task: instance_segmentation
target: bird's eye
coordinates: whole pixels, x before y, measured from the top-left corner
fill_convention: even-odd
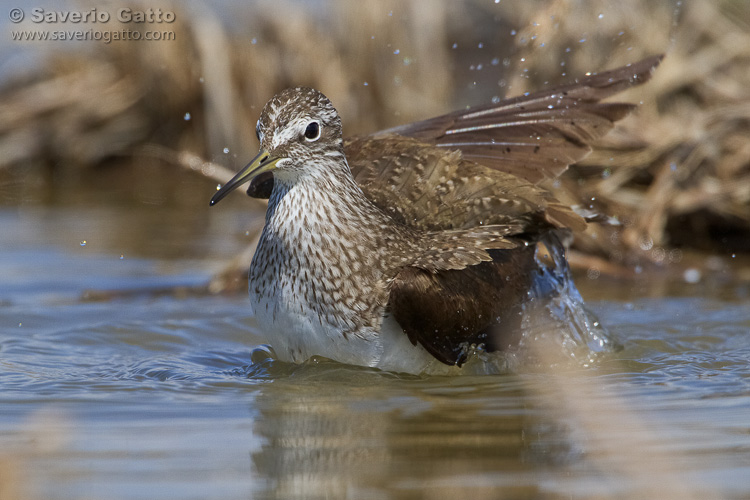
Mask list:
[[[256,136],[259,141],[260,139],[260,122],[258,121],[256,125]]]
[[[312,142],[317,140],[320,138],[321,132],[319,123],[316,121],[311,121],[307,126],[304,133],[304,136],[307,141]]]

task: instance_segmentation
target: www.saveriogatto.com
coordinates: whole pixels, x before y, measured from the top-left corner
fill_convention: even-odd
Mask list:
[[[176,19],[175,12],[158,8],[141,10],[125,7],[108,9],[96,8],[85,10],[54,10],[37,7],[24,9],[16,7],[10,9],[8,16],[11,22],[19,26],[15,29],[11,29],[11,40],[27,42],[56,41],[96,41],[109,44],[113,41],[175,41],[175,32],[169,29]]]

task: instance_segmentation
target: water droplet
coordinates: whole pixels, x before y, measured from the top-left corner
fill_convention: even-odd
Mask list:
[[[669,261],[673,263],[677,263],[681,261],[683,256],[682,255],[682,251],[679,249],[674,249],[669,252]]]
[[[492,59],[491,63],[493,66],[497,66],[500,62],[500,59],[496,57]]]
[[[495,4],[499,4],[500,2],[500,0],[494,0],[494,2]]]
[[[363,82],[365,83],[362,85],[367,86],[370,84],[368,82]]]
[[[581,38],[579,41],[579,43],[585,43],[587,39],[585,38]]]
[[[119,258],[121,259],[119,260],[124,260],[124,254],[121,254]]]
[[[224,153],[227,154],[229,153],[229,148],[225,147],[223,150]]]
[[[396,55],[397,55],[401,52],[399,51],[401,50],[397,49],[392,52]]]
[[[510,34],[512,35],[510,36],[514,36],[518,33],[517,32],[514,28],[513,30],[511,30]]]
[[[604,15],[600,13],[598,16],[599,19],[603,19]]]
[[[251,44],[255,45],[256,43],[257,45],[257,38],[252,38],[251,40]]]
[[[18,325],[20,327],[22,327],[22,322],[19,322]]]
[[[202,77],[200,77],[199,80],[200,83],[204,83],[204,78]]]
[[[221,184],[217,184],[216,189],[218,191],[220,190],[222,186]]]
[[[683,275],[683,279],[688,283],[694,284],[699,282],[701,279],[701,273],[698,269],[694,268],[689,268],[684,271]]]
[[[667,257],[667,253],[665,249],[661,247],[655,247],[652,251],[652,257],[655,262],[659,263],[663,262],[666,258]]]
[[[453,43],[452,48],[452,49],[456,49],[458,46],[458,44],[457,43]]]
[[[481,41],[479,44],[478,42],[478,48],[481,49],[485,46],[484,45]]]
[[[648,251],[649,249],[650,251],[653,246],[653,239],[647,236],[643,236],[639,241],[639,247],[644,251]]]
[[[587,275],[588,279],[595,280],[599,278],[600,274],[600,270],[596,268],[592,267],[587,270]]]
[[[82,240],[80,243],[80,246],[86,246],[87,242],[86,240]]]
[[[184,119],[185,121],[189,121],[191,119],[191,115],[188,111],[186,114],[185,112]]]

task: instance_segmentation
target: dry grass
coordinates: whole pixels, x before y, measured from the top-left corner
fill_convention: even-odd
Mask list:
[[[171,163],[182,165],[220,182],[255,150],[254,122],[264,101],[281,88],[301,84],[319,87],[335,99],[349,134],[369,131],[445,112],[467,102],[482,102],[495,95],[515,94],[666,51],[668,56],[651,83],[625,97],[644,101],[639,111],[605,139],[595,153],[567,173],[559,194],[572,203],[583,201],[623,222],[620,227],[594,227],[577,239],[573,263],[606,274],[628,277],[636,266],[652,265],[681,272],[684,266],[706,267],[701,252],[697,260],[684,260],[691,250],[727,256],[750,251],[750,129],[750,12],[743,2],[699,0],[679,8],[637,0],[616,6],[604,1],[466,2],[354,2],[331,0],[327,15],[314,15],[300,2],[261,2],[223,19],[206,7],[174,5],[176,41],[144,44],[130,42],[88,43],[78,49],[42,44],[21,47],[42,54],[42,65],[6,76],[0,95],[0,186],[21,186],[17,189],[1,188],[8,202],[37,198],[66,180],[97,175],[105,165],[136,165],[148,157],[173,176]],[[227,163],[224,147],[237,158]],[[135,179],[144,171],[131,167]]]
[[[642,103],[637,115],[628,120],[604,141],[601,148],[572,170],[568,185],[578,199],[595,199],[594,205],[605,213],[616,214],[624,224],[621,228],[593,228],[588,238],[578,238],[579,247],[588,253],[601,256],[612,262],[630,265],[646,262],[665,264],[678,262],[682,253],[673,251],[675,247],[711,252],[724,257],[750,251],[750,146],[747,140],[750,130],[750,41],[748,5],[741,3],[692,2],[681,12],[677,26],[672,33],[668,56],[648,86],[637,90]],[[668,33],[658,33],[656,25],[671,14],[667,9],[650,18],[655,36],[646,38],[644,44],[633,45],[638,57],[662,46]],[[554,45],[565,46],[571,40],[552,40]],[[646,12],[645,1],[640,12]]]

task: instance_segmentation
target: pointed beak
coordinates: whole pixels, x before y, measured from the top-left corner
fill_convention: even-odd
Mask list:
[[[275,167],[280,158],[271,156],[267,151],[261,149],[257,156],[214,194],[210,201],[210,205],[213,206],[226,196],[230,192],[244,183],[250,181],[262,173],[272,171]]]

